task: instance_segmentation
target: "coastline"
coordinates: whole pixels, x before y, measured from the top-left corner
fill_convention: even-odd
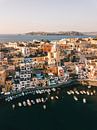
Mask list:
[[[54,41],[55,40],[59,40],[67,38],[67,39],[70,38],[89,38],[90,37],[95,38],[96,37],[91,35],[91,37],[90,35],[88,36],[89,35],[79,36],[75,35],[77,36],[73,36],[59,35],[26,35],[20,34],[22,35],[14,34],[9,34],[11,35],[4,34],[0,34],[0,41],[1,43],[6,42],[15,42],[22,41],[27,42],[32,41],[37,39],[38,40],[44,40],[42,39],[47,40]]]

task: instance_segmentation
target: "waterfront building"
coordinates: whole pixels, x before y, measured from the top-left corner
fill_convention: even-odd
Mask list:
[[[60,66],[58,66],[58,76],[60,77],[64,77],[64,69]]]
[[[0,69],[0,87],[3,89],[5,89],[4,86],[5,88],[5,84],[7,75],[5,69]]]
[[[31,82],[32,68],[32,58],[24,58],[22,62],[23,63],[20,63],[17,69],[16,68],[14,83],[14,87],[18,89],[18,88],[22,88],[31,87]]]
[[[12,90],[13,86],[12,77],[8,77],[6,80],[5,85],[5,91],[8,92],[11,90]]]

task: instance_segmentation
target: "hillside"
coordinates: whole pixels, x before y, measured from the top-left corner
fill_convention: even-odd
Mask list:
[[[60,35],[73,36],[83,36],[84,34],[80,32],[72,31],[65,32],[61,31],[63,32],[30,32],[25,34],[28,35]]]

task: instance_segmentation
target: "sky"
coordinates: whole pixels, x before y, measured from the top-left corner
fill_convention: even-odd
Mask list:
[[[97,0],[0,0],[0,34],[5,34],[26,33],[32,31],[45,31],[49,32],[68,31],[73,31],[88,32],[92,32],[96,31],[97,33]]]

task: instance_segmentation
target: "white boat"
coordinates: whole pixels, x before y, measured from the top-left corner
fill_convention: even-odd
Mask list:
[[[30,103],[35,104],[35,101],[33,100],[30,101],[32,102]]]
[[[69,93],[74,94],[74,91],[72,90],[69,91],[71,92]]]
[[[80,94],[84,94],[83,91],[80,91]]]
[[[59,99],[59,97],[57,96],[54,97],[57,99]]]
[[[36,99],[36,103],[39,103],[39,99]]]
[[[91,97],[93,94],[93,92],[91,92]]]
[[[12,106],[13,110],[15,107],[14,103]]]
[[[23,105],[26,106],[26,102],[24,101],[23,100]]]
[[[76,89],[75,93],[78,95],[79,95],[79,93]]]
[[[87,95],[90,95],[89,91],[87,91]]]
[[[55,92],[57,90],[55,88],[51,88],[53,89],[51,90]]]
[[[51,96],[51,100],[54,100],[54,98],[55,97]]]
[[[83,103],[86,103],[86,98],[83,98]]]
[[[88,86],[88,88],[91,88],[91,86]]]
[[[68,90],[67,93],[68,95],[72,95],[71,94]]]
[[[77,101],[78,101],[78,98],[75,96],[73,96],[74,100]]]
[[[20,108],[22,105],[22,103],[19,102],[18,105]]]
[[[31,103],[29,99],[27,99],[27,102],[28,106],[31,106]]]
[[[46,105],[43,105],[43,109],[46,109]]]

